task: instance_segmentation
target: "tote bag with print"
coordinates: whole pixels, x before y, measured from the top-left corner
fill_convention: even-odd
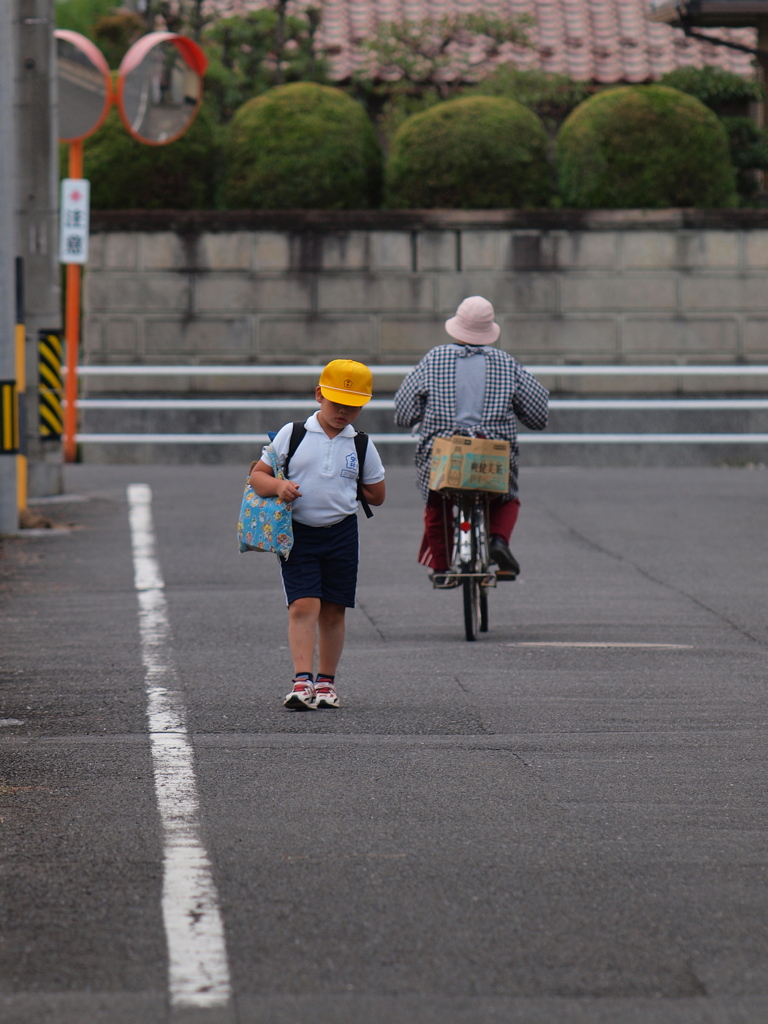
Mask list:
[[[274,552],[284,558],[288,557],[293,545],[292,514],[292,505],[278,500],[275,496],[263,498],[256,494],[250,483],[246,483],[239,516],[237,532],[240,552],[253,551]],[[278,465],[277,455],[271,443],[264,449],[269,458],[276,478],[284,480],[284,474]]]

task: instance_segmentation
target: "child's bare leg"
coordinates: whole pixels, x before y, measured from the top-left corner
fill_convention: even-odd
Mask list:
[[[295,599],[289,606],[288,638],[295,674],[302,672],[313,673],[315,644],[318,621],[321,610],[321,602],[319,598],[308,598]]]
[[[319,649],[318,668],[318,673],[334,677],[342,653],[345,636],[345,606],[322,600],[318,618],[318,645]]]

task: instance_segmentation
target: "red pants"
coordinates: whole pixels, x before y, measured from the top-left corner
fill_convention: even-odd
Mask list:
[[[449,567],[450,553],[446,545],[446,535],[450,546],[452,527],[450,521],[444,521],[444,510],[450,510],[450,503],[444,501],[439,492],[430,491],[424,517],[424,533],[418,557],[419,562],[438,572],[443,572]],[[502,535],[508,544],[519,513],[520,503],[518,499],[507,500],[492,499],[489,505],[489,535]]]

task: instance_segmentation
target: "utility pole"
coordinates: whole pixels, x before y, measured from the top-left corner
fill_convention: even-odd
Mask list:
[[[16,73],[17,194],[13,207],[18,211],[16,226],[9,237],[16,240],[16,254],[23,260],[26,315],[26,437],[29,495],[33,497],[60,493],[64,489],[61,444],[40,438],[38,391],[38,332],[60,329],[62,325],[58,253],[58,127],[54,0],[0,0],[17,9],[17,43],[11,64]]]
[[[16,381],[15,304],[16,289],[15,284],[16,227],[14,213],[16,206],[16,186],[15,71],[16,65],[14,12],[11,0],[0,0],[0,382]],[[16,455],[0,451],[0,533],[16,530],[19,526],[16,464]],[[5,405],[10,401],[11,386],[6,386],[3,390]],[[3,433],[8,434],[8,416],[5,406]]]

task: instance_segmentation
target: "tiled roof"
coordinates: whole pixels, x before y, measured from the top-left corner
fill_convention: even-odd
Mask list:
[[[649,0],[495,0],[491,3],[480,0],[318,0],[323,12],[318,45],[331,51],[330,62],[334,79],[345,80],[366,58],[359,44],[373,35],[378,25],[387,21],[437,19],[444,15],[483,10],[497,16],[531,15],[536,21],[528,34],[533,46],[529,49],[505,44],[498,59],[511,62],[521,69],[537,69],[564,74],[574,79],[602,83],[625,82],[633,83],[654,80],[677,67],[715,65],[749,78],[754,75],[751,55],[685,37],[683,30],[648,21],[645,15],[650,6]],[[207,7],[222,14],[234,14],[267,6],[269,0],[208,0]],[[756,30],[719,28],[707,32],[750,47],[756,47]],[[288,10],[299,10],[313,0],[292,0]]]

